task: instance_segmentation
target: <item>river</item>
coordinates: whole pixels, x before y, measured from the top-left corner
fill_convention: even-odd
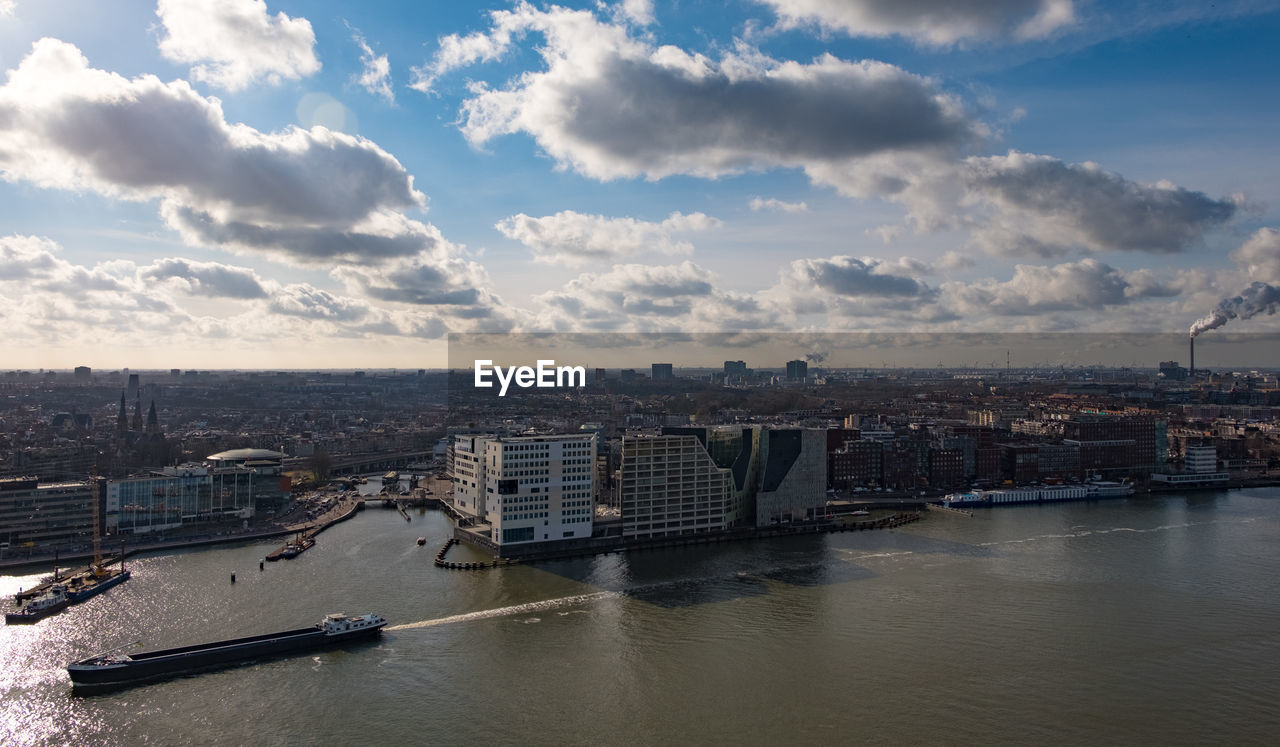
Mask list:
[[[131,558],[132,581],[35,625],[0,628],[0,744],[78,743],[333,744],[867,743],[942,742],[1273,743],[1280,725],[1280,489],[1257,490],[982,510],[972,518],[938,513],[896,530],[792,538],[601,557],[472,572],[437,570],[430,561],[452,530],[439,511],[416,510],[408,523],[394,511],[372,508],[320,535],[316,547],[294,560],[257,566],[277,542],[255,543]],[[297,627],[334,612],[378,612],[391,622],[380,641],[88,696],[74,695],[63,667],[74,659],[138,639],[155,648]],[[0,594],[31,586],[39,576],[4,576]],[[465,545],[450,551],[454,561],[482,558]]]

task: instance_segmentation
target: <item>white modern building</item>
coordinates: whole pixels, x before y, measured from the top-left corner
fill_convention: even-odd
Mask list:
[[[454,443],[454,505],[462,512],[491,527],[491,539],[498,546],[591,537],[593,529],[596,434],[502,437],[487,435],[457,436]]]
[[[1152,481],[1172,485],[1197,486],[1210,486],[1227,483],[1229,476],[1227,472],[1218,470],[1217,452],[1215,446],[1187,446],[1185,450],[1185,470],[1180,473],[1157,473],[1152,475]]]

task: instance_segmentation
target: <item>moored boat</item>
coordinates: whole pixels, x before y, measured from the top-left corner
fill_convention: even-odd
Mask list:
[[[66,587],[61,584],[53,584],[45,593],[29,601],[17,612],[6,613],[5,618],[6,624],[27,624],[32,623],[63,610],[72,603],[72,599],[67,593]]]
[[[376,613],[353,616],[332,613],[319,623],[311,627],[132,654],[120,653],[120,649],[86,658],[68,665],[67,670],[73,684],[78,687],[109,687],[126,685],[232,665],[247,661],[301,652],[377,636],[387,621]]]

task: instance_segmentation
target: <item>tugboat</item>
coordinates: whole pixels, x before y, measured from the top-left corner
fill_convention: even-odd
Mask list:
[[[72,603],[72,599],[67,593],[66,587],[62,584],[53,584],[45,593],[27,602],[19,612],[6,613],[5,618],[6,624],[30,624],[65,609]]]
[[[378,636],[387,621],[374,613],[348,617],[340,614],[329,614],[322,622],[310,627],[214,642],[132,654],[119,653],[123,647],[74,662],[66,668],[75,687],[115,687],[227,666],[247,661],[296,653]]]

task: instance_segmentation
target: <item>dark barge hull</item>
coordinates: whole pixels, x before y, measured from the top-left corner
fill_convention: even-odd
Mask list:
[[[37,612],[31,613],[24,611],[9,613],[5,613],[5,622],[10,625],[19,624],[32,624],[44,618],[55,614],[67,608],[71,604],[71,600],[68,598],[56,604],[45,608]]]
[[[96,582],[89,586],[80,588],[69,587],[67,592],[72,604],[78,604],[128,580],[131,576],[131,571],[127,570],[115,571],[115,572],[107,578]]]
[[[328,635],[316,627],[312,627],[203,644],[132,654],[124,662],[105,664],[91,664],[89,659],[69,665],[68,672],[74,685],[84,687],[115,687],[230,666],[253,660],[283,656],[378,636],[384,624],[342,633]]]

